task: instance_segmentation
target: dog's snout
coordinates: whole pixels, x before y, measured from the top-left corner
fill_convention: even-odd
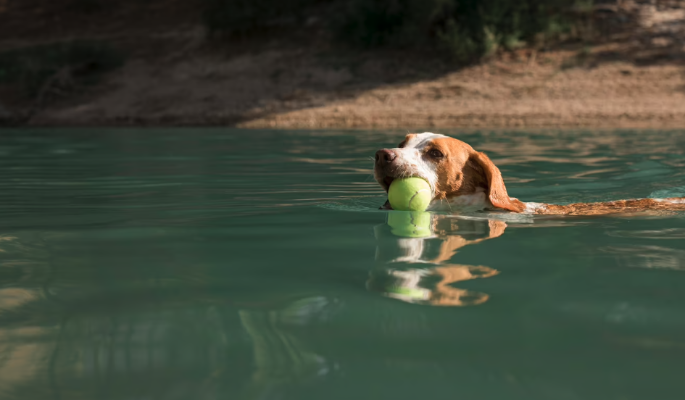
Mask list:
[[[377,164],[384,165],[391,163],[397,157],[396,153],[391,150],[387,149],[382,149],[378,151],[377,150],[375,158]]]

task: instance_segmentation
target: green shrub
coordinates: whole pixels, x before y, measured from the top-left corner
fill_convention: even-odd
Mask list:
[[[21,85],[26,91],[28,95],[35,95],[50,77],[67,67],[77,68],[79,73],[76,77],[80,82],[88,84],[93,82],[103,73],[121,66],[123,62],[122,56],[106,43],[87,41],[76,41],[41,45],[7,51],[0,53],[0,83],[15,83]]]
[[[383,46],[415,46],[424,44],[429,42],[431,38],[431,31],[436,20],[440,18],[453,0],[350,0],[347,8],[337,22],[338,32],[343,40],[366,47]]]
[[[85,13],[93,13],[101,11],[105,8],[102,0],[72,0],[69,5],[69,9],[73,11]]]
[[[464,29],[460,27],[452,20],[448,20],[443,29],[437,31],[437,46],[440,51],[459,62],[464,63],[474,61],[475,56],[480,53],[480,46]]]
[[[502,48],[510,50],[529,44],[543,42],[571,30],[573,22],[564,11],[576,3],[588,8],[592,0],[514,0],[205,0],[207,5],[204,20],[211,33],[244,34],[286,21],[301,21],[304,12],[317,5],[330,5],[326,23],[334,30],[342,41],[364,47],[430,48],[462,62],[467,62],[493,53]]]
[[[238,34],[245,34],[251,31],[265,28],[279,19],[296,18],[301,18],[303,9],[310,6],[324,1],[321,0],[206,0],[206,6],[204,14],[204,21],[211,34],[221,33],[229,35]]]
[[[432,46],[447,55],[464,62],[494,53],[498,48],[514,49],[523,45],[527,42],[531,43],[540,35],[549,37],[570,26],[563,9],[571,4],[567,1],[555,0],[352,0],[342,17],[337,31],[343,40],[365,46],[388,46],[417,47]]]

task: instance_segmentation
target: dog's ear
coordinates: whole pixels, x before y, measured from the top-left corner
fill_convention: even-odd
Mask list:
[[[515,212],[523,212],[525,208],[524,204],[518,200],[510,198],[508,194],[500,171],[488,157],[484,153],[478,152],[474,152],[471,157],[483,170],[486,179],[488,184],[488,194],[489,200],[493,206],[502,209]]]

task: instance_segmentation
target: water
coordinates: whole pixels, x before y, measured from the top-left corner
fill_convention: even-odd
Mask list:
[[[682,377],[685,349],[685,216],[539,217],[480,213],[466,215],[390,213],[376,209],[386,200],[370,175],[374,150],[399,143],[402,134],[387,132],[333,132],[242,131],[225,129],[95,130],[4,130],[0,142],[0,399],[385,399],[450,398],[479,399],[680,399],[685,388]],[[490,156],[501,167],[511,195],[527,201],[560,203],[685,195],[685,132],[577,132],[451,132]]]

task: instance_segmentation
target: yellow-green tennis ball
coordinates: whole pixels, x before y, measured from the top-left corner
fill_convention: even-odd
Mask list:
[[[423,179],[415,177],[401,179],[395,179],[391,184],[388,191],[388,199],[393,209],[401,211],[425,211],[432,199],[430,185]]]
[[[431,214],[427,212],[391,212],[388,215],[387,223],[391,229],[391,233],[396,236],[402,237],[419,238],[432,236],[431,223]]]

